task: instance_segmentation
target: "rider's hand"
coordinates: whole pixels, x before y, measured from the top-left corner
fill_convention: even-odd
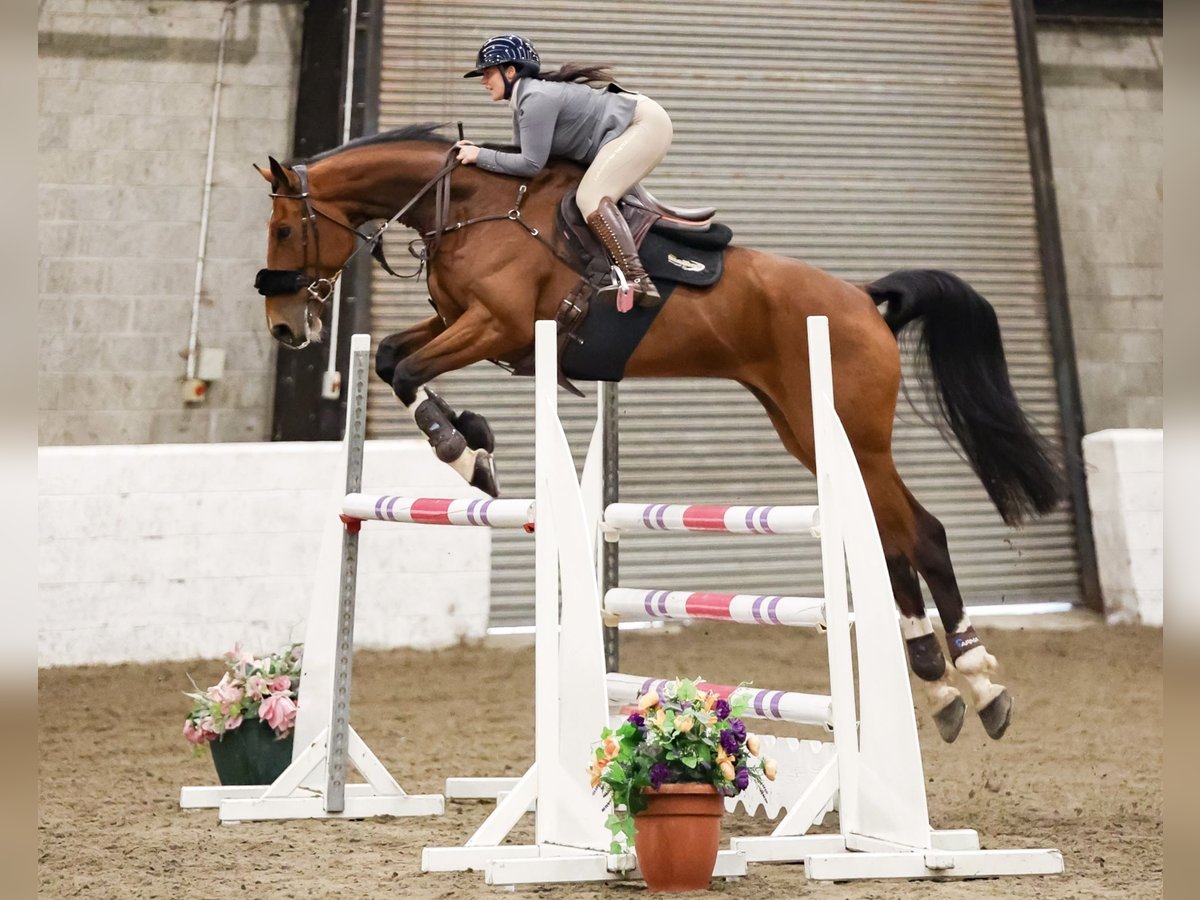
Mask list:
[[[471,142],[466,140],[456,142],[455,147],[459,149],[457,160],[461,163],[466,165],[475,164],[481,149]]]

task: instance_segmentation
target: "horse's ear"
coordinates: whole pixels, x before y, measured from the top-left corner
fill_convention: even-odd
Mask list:
[[[273,157],[269,157],[269,161],[270,169],[273,181],[273,188],[277,193],[281,187],[290,185],[290,181],[287,170]]]
[[[257,163],[252,164],[254,168],[260,175],[265,180],[270,184],[274,185],[274,176],[268,171],[259,166]]]

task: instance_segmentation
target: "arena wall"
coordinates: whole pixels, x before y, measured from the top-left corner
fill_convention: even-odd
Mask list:
[[[1163,48],[1161,28],[1064,25],[1040,27],[1038,42],[1047,119],[1086,432],[1115,428],[1160,428],[1163,422],[1162,329],[1163,324],[1162,223],[1162,82]]]
[[[262,180],[250,164],[290,154],[303,4],[254,0],[235,9],[227,39],[199,329],[199,346],[225,352],[224,372],[201,405],[185,406],[183,395],[221,20],[226,2],[200,0],[44,0],[39,16],[39,340],[39,445],[133,444],[265,440],[269,433],[276,350],[263,324],[262,304],[252,288],[254,273],[261,266],[269,204]]]
[[[329,443],[226,443],[220,444],[40,448],[39,455],[38,663],[42,666],[218,657],[239,641],[256,653],[293,641],[303,641],[324,523],[333,518],[346,473],[338,468],[340,445]],[[485,634],[490,604],[491,530],[366,524],[360,540],[356,642],[359,647],[440,647]],[[363,481],[368,488],[405,495],[468,496],[474,493],[431,453],[425,441],[371,441],[366,446]]]

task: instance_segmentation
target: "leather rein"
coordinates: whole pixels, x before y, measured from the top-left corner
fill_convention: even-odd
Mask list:
[[[322,303],[330,297],[343,272],[360,252],[369,247],[372,255],[391,276],[402,278],[418,278],[432,260],[442,236],[474,224],[507,219],[515,222],[550,249],[558,259],[570,264],[554,245],[545,239],[538,229],[526,223],[521,215],[521,205],[529,186],[523,183],[518,188],[515,205],[506,212],[482,216],[447,224],[450,217],[450,180],[453,170],[460,165],[456,158],[457,148],[451,148],[442,168],[394,215],[367,236],[319,208],[310,196],[307,166],[298,164],[292,168],[300,180],[300,192],[296,194],[272,192],[271,198],[300,201],[305,205],[301,221],[304,270],[261,269],[255,279],[255,288],[262,296],[289,295],[305,289],[311,299]],[[420,235],[426,246],[419,251],[414,250],[415,241],[409,243],[409,253],[418,259],[417,269],[405,276],[395,272],[385,258],[382,241],[383,234],[415,206],[431,189],[435,189],[435,228]],[[320,258],[318,216],[350,232],[361,242],[337,271],[327,278],[320,277],[317,268]],[[315,264],[309,267],[309,234],[311,224]],[[318,274],[309,275],[309,269]]]

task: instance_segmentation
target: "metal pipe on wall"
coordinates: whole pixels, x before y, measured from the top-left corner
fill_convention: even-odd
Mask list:
[[[355,68],[356,36],[358,25],[358,0],[350,0],[347,31],[347,54],[343,102],[341,143],[345,145],[350,139],[351,126],[353,111],[353,95]],[[337,399],[341,393],[341,380],[337,365],[338,334],[341,306],[342,281],[339,279],[335,284],[331,299],[329,350],[326,370],[322,383],[322,396],[326,399]]]
[[[219,119],[226,45],[232,14],[248,0],[229,0],[222,13],[219,37],[216,73],[214,78],[212,110],[211,114],[197,256],[189,332],[186,371],[186,389],[196,382],[199,333],[199,316],[206,255],[215,159],[216,142]],[[190,396],[194,403],[203,400],[205,393],[201,391]]]

